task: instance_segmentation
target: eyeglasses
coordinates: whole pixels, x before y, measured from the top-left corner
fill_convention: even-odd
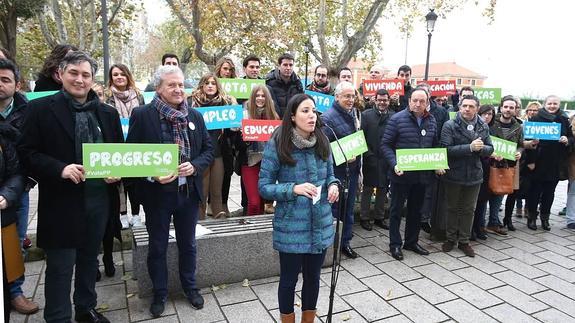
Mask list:
[[[346,95],[341,95],[341,97],[343,97],[345,99],[355,99],[356,97],[357,96],[352,94],[348,94]]]

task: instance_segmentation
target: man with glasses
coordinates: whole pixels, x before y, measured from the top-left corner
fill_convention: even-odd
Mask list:
[[[331,86],[328,80],[328,68],[322,65],[318,65],[315,69],[313,82],[306,87],[306,89],[316,92],[328,95],[333,95],[334,91]]]
[[[356,96],[354,86],[348,82],[342,82],[335,88],[335,100],[331,108],[321,115],[321,120],[324,125],[322,131],[328,138],[332,142],[354,133],[360,129],[361,123],[361,115],[354,105]],[[348,188],[348,196],[346,202],[346,208],[344,214],[340,214],[340,204],[343,200],[343,197],[336,203],[332,203],[332,215],[344,222],[341,247],[343,253],[350,258],[357,258],[358,254],[351,248],[350,243],[353,235],[352,230],[354,220],[353,211],[361,165],[361,156],[346,156],[349,169]],[[342,164],[338,166],[334,166],[334,175],[343,183],[346,178],[346,165]]]

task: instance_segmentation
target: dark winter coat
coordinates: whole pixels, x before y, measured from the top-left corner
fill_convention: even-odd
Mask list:
[[[475,124],[468,124],[474,128],[470,130],[467,129],[468,125],[458,113],[455,119],[447,121],[444,125],[441,136],[440,145],[447,148],[449,168],[441,178],[443,181],[464,185],[476,185],[483,182],[483,170],[480,158],[490,156],[493,152],[493,147],[489,135],[489,127],[477,116]],[[472,151],[470,147],[470,143],[480,137],[484,144],[484,148],[477,152]]]
[[[286,84],[281,77],[278,69],[274,69],[266,75],[266,84],[268,87],[272,96],[272,98],[275,104],[276,111],[281,118],[283,118],[283,114],[287,106],[287,104],[292,97],[299,93],[304,93],[303,86],[300,79],[295,72],[292,72],[290,79]]]
[[[396,164],[396,149],[424,148],[433,148],[438,144],[437,139],[437,127],[435,117],[427,111],[423,114],[421,126],[418,124],[416,116],[407,108],[393,115],[389,120],[386,127],[383,138],[380,144],[380,151],[385,157],[389,166],[390,180],[397,183],[407,184],[410,183],[429,183],[432,175],[432,171],[416,171],[406,172],[401,176],[397,176],[394,171]]]
[[[442,106],[437,105],[433,100],[430,100],[430,109],[429,111],[435,118],[437,126],[437,141],[439,142],[442,131],[443,126],[449,119],[449,115],[446,109]]]
[[[336,140],[333,132],[327,127],[329,126],[334,132],[338,139],[345,137],[354,133],[357,131],[354,116],[341,107],[337,101],[334,101],[331,108],[321,115],[321,121],[324,126],[322,127],[322,131],[331,143]],[[359,155],[354,162],[348,164],[351,172],[359,172],[361,165]],[[361,115],[356,108],[352,110],[358,119],[361,126]],[[335,167],[336,170],[345,168],[344,164]]]
[[[24,120],[26,108],[28,101],[24,95],[18,92],[16,92],[13,97],[13,106],[12,110],[6,119],[0,115],[0,120],[8,122],[11,125],[17,130],[21,129]]]
[[[389,119],[394,113],[391,109],[384,112],[381,112],[376,108],[362,112],[361,127],[364,132],[368,148],[367,152],[363,154],[363,164],[362,168],[363,178],[363,185],[373,187],[387,187],[387,175],[389,166],[384,156],[380,151],[379,146],[384,134],[385,128]]]
[[[51,77],[47,77],[41,74],[40,74],[38,78],[35,83],[34,92],[51,91],[57,91],[61,90],[62,86],[62,84],[57,82]]]
[[[13,127],[6,123],[0,123],[0,196],[3,196],[7,202],[7,208],[1,211],[1,227],[5,227],[16,222],[17,216],[16,212],[21,195],[24,191],[25,185],[25,176],[23,176],[14,144],[18,135],[18,131]]]

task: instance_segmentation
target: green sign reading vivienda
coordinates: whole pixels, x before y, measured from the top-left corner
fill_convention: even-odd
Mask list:
[[[502,157],[509,160],[515,161],[515,154],[517,150],[517,143],[505,140],[494,136],[490,136],[494,150],[493,155],[497,156]]]
[[[177,144],[83,144],[83,164],[85,171],[86,178],[129,177],[147,177],[164,176],[177,174],[177,170],[179,158]]]
[[[502,91],[501,88],[481,88],[477,87],[479,88],[474,88],[474,92],[476,97],[479,99],[481,104],[490,104],[499,105],[501,100],[501,95]]]
[[[228,78],[218,78],[225,93],[234,97],[237,99],[248,99],[250,96],[252,88],[258,85],[264,85],[266,80],[260,79],[250,79]]]
[[[447,148],[430,148],[426,149],[396,149],[396,160],[398,169],[402,171],[417,171],[428,170],[449,169],[447,157]]]
[[[368,149],[364,135],[363,130],[361,130],[345,137],[339,139],[339,144],[335,141],[330,143],[336,166],[342,164],[347,160],[350,160],[368,151]]]

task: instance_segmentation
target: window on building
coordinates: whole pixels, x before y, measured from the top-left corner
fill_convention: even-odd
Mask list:
[[[476,80],[471,80],[471,85],[474,86],[476,85]]]
[[[459,78],[456,80],[456,84],[459,85],[463,84],[462,83],[462,79],[460,78]]]

